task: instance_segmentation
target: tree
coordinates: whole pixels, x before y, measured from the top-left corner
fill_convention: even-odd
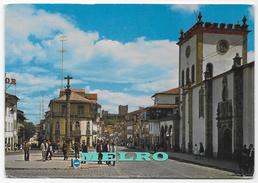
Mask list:
[[[24,122],[24,127],[21,131],[25,132],[24,133],[25,139],[28,140],[35,134],[35,125],[31,122],[26,122],[25,124]]]

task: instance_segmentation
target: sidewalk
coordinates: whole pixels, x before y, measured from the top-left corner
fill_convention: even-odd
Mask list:
[[[228,160],[219,160],[219,159],[203,157],[203,159],[195,159],[195,156],[191,154],[174,152],[166,152],[169,156],[170,159],[178,160],[179,161],[191,163],[200,165],[210,167],[219,169],[229,171],[236,173],[240,172],[239,171],[238,165],[237,162],[232,161]]]
[[[203,159],[195,159],[195,156],[192,154],[176,152],[166,152],[168,155],[170,160],[171,159],[179,161],[200,165],[214,168],[232,172],[237,173],[239,172],[239,168],[237,162],[228,160],[219,160],[219,159],[203,157]],[[141,152],[147,151],[142,149],[136,148],[135,151],[143,151]],[[148,152],[152,152],[154,151],[150,151]],[[131,150],[133,150],[132,148]]]

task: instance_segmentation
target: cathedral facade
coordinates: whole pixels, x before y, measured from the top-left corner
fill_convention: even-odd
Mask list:
[[[233,158],[234,153],[241,149],[245,145],[254,144],[254,62],[247,62],[247,37],[249,30],[244,16],[241,24],[231,24],[203,22],[201,14],[199,14],[197,22],[186,32],[181,31],[181,35],[178,42],[179,48],[179,75],[180,97],[180,122],[179,139],[180,151],[192,153],[193,146],[203,144],[206,156],[222,158]]]

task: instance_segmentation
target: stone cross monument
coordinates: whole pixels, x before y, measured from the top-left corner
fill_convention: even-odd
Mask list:
[[[71,93],[70,84],[70,79],[72,79],[72,77],[70,77],[69,75],[63,78],[67,80],[66,90],[65,88],[66,100],[66,129],[65,127],[66,131],[65,130],[66,134],[66,140],[68,147],[68,151],[70,151],[71,136],[70,121],[70,97]]]

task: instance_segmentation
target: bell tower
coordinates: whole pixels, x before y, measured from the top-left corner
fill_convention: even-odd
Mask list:
[[[203,22],[201,13],[199,13],[197,21],[189,30],[185,32],[181,30],[179,39],[178,43],[180,52],[179,57],[179,85],[182,87],[197,84],[205,79],[204,72],[208,69],[212,69],[212,77],[220,74],[226,71],[231,69],[232,63],[232,58],[238,53],[242,60],[243,64],[247,63],[247,35],[249,31],[248,29],[247,20],[245,16],[243,17],[241,26],[239,23],[235,24],[215,23],[207,22]]]

